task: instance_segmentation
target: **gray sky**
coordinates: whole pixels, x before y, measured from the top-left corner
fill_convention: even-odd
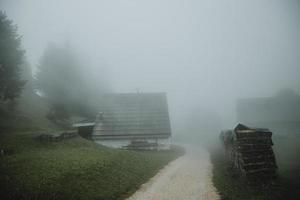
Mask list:
[[[224,126],[233,126],[235,122],[235,98],[245,97],[268,96],[273,95],[278,89],[287,87],[292,88],[299,92],[300,80],[300,22],[300,2],[295,0],[158,0],[63,0],[0,0],[0,7],[18,25],[20,34],[23,35],[23,45],[26,50],[26,55],[33,68],[36,66],[48,41],[63,42],[67,39],[80,51],[93,75],[103,74],[103,70],[108,74],[112,88],[118,92],[135,92],[136,88],[143,92],[166,91],[169,96],[170,109],[173,126],[179,124],[183,118],[193,112],[198,112],[210,110],[219,115],[222,119]]]

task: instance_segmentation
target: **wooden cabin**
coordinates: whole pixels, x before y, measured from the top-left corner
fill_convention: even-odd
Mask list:
[[[93,140],[97,143],[107,146],[116,148],[133,149],[164,150],[170,148],[171,140],[171,131],[168,108],[166,93],[120,93],[118,94],[110,94],[104,95],[101,99],[99,111],[94,124],[86,124],[86,128],[80,127],[78,129],[86,130],[92,127],[92,131],[85,137]]]

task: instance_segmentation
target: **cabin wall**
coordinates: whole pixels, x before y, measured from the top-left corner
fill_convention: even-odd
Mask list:
[[[95,139],[97,140],[93,140],[97,143],[108,147],[117,148],[126,148],[132,143],[132,139],[109,139],[111,140],[104,139],[106,140]],[[154,148],[155,147],[146,147],[142,149],[153,150],[169,150],[171,146],[171,139],[169,138],[165,138],[163,139],[149,139],[137,140],[140,141],[146,141],[149,143],[156,143],[157,141],[158,146]]]
[[[159,150],[169,150],[171,147],[171,139],[169,138],[165,139],[159,139],[158,142],[159,146]]]

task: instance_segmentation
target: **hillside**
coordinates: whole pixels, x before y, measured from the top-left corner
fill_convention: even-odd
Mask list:
[[[79,137],[59,142],[42,142],[36,139],[36,134],[28,133],[14,133],[1,135],[0,146],[4,153],[0,158],[0,193],[1,199],[99,199],[122,199],[136,190],[141,184],[145,182],[170,161],[182,154],[184,151],[176,147],[169,151],[159,152],[137,152],[122,150],[117,150],[104,147]]]

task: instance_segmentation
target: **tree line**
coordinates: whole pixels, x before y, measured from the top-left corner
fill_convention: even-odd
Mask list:
[[[7,105],[13,105],[9,107],[14,108],[18,99],[23,95],[27,96],[27,98],[40,98],[47,103],[49,109],[46,117],[54,122],[58,120],[67,120],[71,115],[89,116],[95,114],[93,109],[96,104],[91,99],[96,100],[97,96],[94,85],[89,82],[89,74],[85,72],[85,67],[80,60],[80,56],[76,53],[68,42],[59,45],[54,43],[49,43],[45,49],[37,67],[37,71],[33,78],[30,66],[26,60],[25,51],[22,47],[21,42],[22,38],[18,33],[17,26],[10,20],[4,12],[0,11],[0,102],[2,106],[0,109],[3,111]]]

